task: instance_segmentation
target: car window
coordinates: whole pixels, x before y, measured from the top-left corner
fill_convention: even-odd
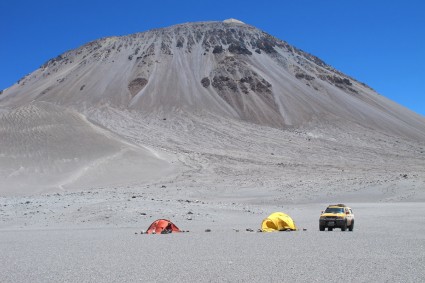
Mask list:
[[[331,208],[328,207],[325,211],[325,213],[344,213],[344,209],[342,208],[331,207]]]

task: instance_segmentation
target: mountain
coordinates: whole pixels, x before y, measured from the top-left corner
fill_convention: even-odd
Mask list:
[[[16,139],[25,140],[27,144],[18,144],[0,137],[0,146],[5,153],[1,158],[0,171],[8,180],[26,168],[37,176],[40,169],[27,165],[40,162],[47,156],[51,163],[43,172],[59,171],[64,176],[42,185],[87,187],[88,182],[81,182],[90,174],[80,170],[123,149],[134,151],[156,164],[161,176],[189,168],[191,172],[206,172],[222,174],[217,157],[244,163],[259,162],[264,165],[272,158],[275,164],[319,165],[324,162],[345,169],[351,161],[356,169],[361,163],[368,168],[377,168],[387,161],[389,172],[395,170],[398,159],[391,155],[393,151],[406,153],[415,169],[422,154],[422,143],[425,139],[425,118],[389,100],[366,85],[336,70],[315,56],[302,51],[252,26],[230,18],[223,22],[188,23],[126,36],[103,38],[57,56],[0,94],[0,108],[4,113],[2,135],[16,135]],[[44,138],[57,137],[56,142],[45,144],[35,143],[32,137],[35,128]],[[85,155],[89,159],[83,164],[73,161],[74,167],[58,165],[58,160],[67,160],[75,155],[78,160]],[[62,146],[68,147],[71,138],[84,141],[80,151],[75,148],[66,153],[61,150]],[[165,151],[180,161],[178,166],[160,157]],[[138,173],[132,172],[116,177],[126,184]],[[8,163],[15,151],[24,152],[25,159]],[[43,127],[51,119],[67,121],[53,127]],[[73,135],[61,127],[85,129]],[[100,174],[92,184],[114,171],[104,169],[110,173]],[[16,133],[25,128],[25,138]],[[32,151],[36,151],[40,158],[34,160]],[[268,156],[259,156],[267,147]],[[17,122],[30,119],[32,124]],[[269,157],[271,150],[277,156]],[[406,142],[402,145],[396,144],[401,140]],[[52,148],[57,150],[51,158]],[[257,138],[247,137],[246,132]],[[326,147],[333,143],[333,150]],[[114,137],[112,142],[108,130]],[[196,180],[205,178],[199,175]]]
[[[1,106],[11,106],[24,105],[33,100],[51,102],[62,106],[94,107],[105,104],[120,108],[136,110],[144,112],[181,110],[188,111],[206,110],[224,116],[276,127],[299,125],[317,119],[349,120],[361,125],[411,137],[424,138],[424,118],[409,111],[378,94],[369,87],[341,73],[317,58],[249,25],[230,20],[223,22],[205,22],[184,24],[121,37],[111,37],[94,41],[74,50],[66,52],[51,60],[7,90],[0,97]]]

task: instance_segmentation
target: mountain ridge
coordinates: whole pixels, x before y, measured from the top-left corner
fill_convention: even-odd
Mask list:
[[[420,137],[425,137],[424,119],[420,115],[410,112],[375,92],[372,88],[342,73],[315,56],[305,52],[265,32],[244,23],[212,21],[180,24],[119,37],[107,37],[92,41],[80,47],[66,52],[48,61],[35,71],[19,81],[0,95],[0,106],[13,108],[34,101],[44,101],[80,109],[109,105],[119,108],[145,112],[156,111],[174,111],[180,109],[187,111],[208,111],[229,117],[273,127],[296,126],[326,116],[354,121],[362,125],[396,133],[400,132],[418,138],[414,131],[392,130],[393,126],[419,129]]]

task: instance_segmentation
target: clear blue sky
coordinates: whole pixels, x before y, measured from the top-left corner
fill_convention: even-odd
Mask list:
[[[63,1],[57,0],[1,0],[0,5],[1,16],[0,33],[0,90],[9,87],[23,76],[35,70],[46,61],[66,51],[80,46],[90,41],[103,37],[129,34],[186,22],[220,20],[235,18],[261,29],[301,49],[317,56],[337,69],[367,84],[383,95],[412,110],[425,116],[425,0],[322,0],[230,1],[214,0],[210,1],[194,0],[187,1],[151,0],[147,1],[125,0],[116,1],[86,0]]]

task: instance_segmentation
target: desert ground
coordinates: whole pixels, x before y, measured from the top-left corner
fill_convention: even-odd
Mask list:
[[[338,229],[331,232],[318,230],[318,216],[328,203],[314,203],[266,205],[228,199],[216,200],[196,199],[170,194],[173,189],[168,187],[168,197],[159,197],[149,192],[144,194],[135,189],[98,190],[76,193],[66,193],[26,197],[13,197],[1,198],[0,263],[0,282],[166,282],[172,280],[183,282],[259,282],[265,280],[271,282],[336,282],[342,280],[353,282],[420,282],[425,276],[423,267],[425,263],[424,202],[348,202],[355,212],[356,222],[354,232],[342,232]],[[265,233],[257,232],[263,219],[275,211],[284,211],[294,219],[300,231]],[[140,234],[157,218],[169,218],[181,229],[188,232],[162,235]]]
[[[123,185],[82,186],[69,184],[31,194],[28,190],[17,193],[6,189],[0,199],[0,282],[163,282],[174,280],[182,282],[334,282],[341,280],[353,282],[419,282],[425,277],[425,229],[423,216],[425,212],[425,183],[423,146],[420,142],[389,136],[353,126],[344,135],[338,127],[310,126],[303,128],[282,130],[214,117],[166,117],[140,117],[126,112],[90,113],[92,121],[109,129],[133,145],[144,144],[159,156],[169,156],[174,167],[170,174],[158,177],[125,180],[113,174]],[[353,208],[356,219],[354,232],[318,231],[318,220],[321,212],[329,203],[344,203]],[[293,218],[300,231],[293,232],[259,233],[261,221],[274,211],[283,211]],[[163,235],[142,234],[155,219],[168,218],[186,232]],[[87,170],[111,173],[110,164],[101,163]],[[118,158],[121,172],[135,163]],[[118,124],[117,114],[126,115],[126,124]]]

